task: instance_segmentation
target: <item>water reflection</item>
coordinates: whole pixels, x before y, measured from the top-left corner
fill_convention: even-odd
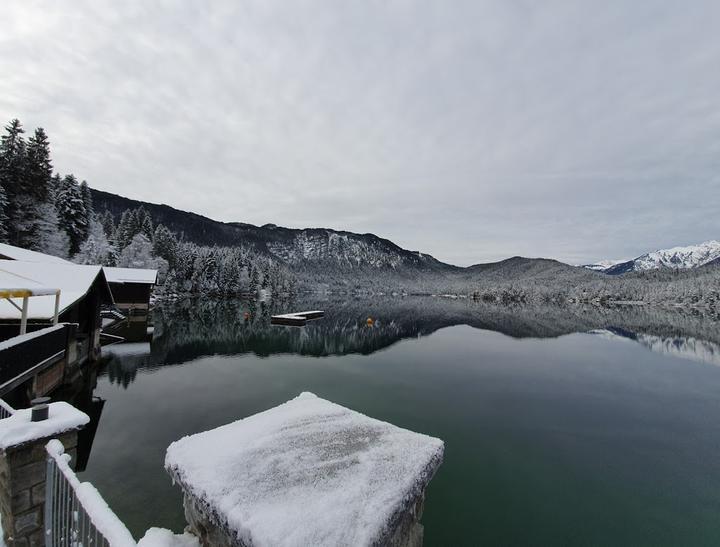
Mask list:
[[[593,334],[614,339],[622,339],[638,343],[653,352],[716,365],[720,365],[720,344],[712,341],[700,339],[690,336],[662,336],[638,332],[631,332],[617,327],[611,327],[604,329],[597,329],[590,332]]]
[[[497,306],[466,300],[420,297],[318,301],[308,299],[289,302],[260,303],[237,300],[226,301],[190,300],[162,303],[155,308],[153,315],[154,333],[147,342],[125,343],[106,347],[107,364],[105,370],[111,382],[128,387],[134,380],[138,370],[181,364],[206,355],[233,355],[250,353],[263,357],[275,354],[293,354],[319,357],[354,354],[366,355],[385,349],[403,339],[427,336],[445,327],[460,325],[499,332],[514,338],[553,338],[572,333],[581,332],[634,341],[652,351],[720,365],[720,320],[713,314],[628,307],[607,308],[572,306],[567,307]],[[270,315],[303,309],[325,309],[325,317],[301,328],[270,325]]]

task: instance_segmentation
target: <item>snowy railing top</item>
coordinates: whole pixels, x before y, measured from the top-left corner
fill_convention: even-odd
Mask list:
[[[366,416],[304,392],[299,397],[272,409],[215,429],[184,438],[171,444],[166,453],[165,466],[187,493],[209,510],[212,519],[247,545],[369,545],[382,544],[403,512],[408,511],[421,495],[442,461],[444,445],[441,440],[406,430]]]
[[[69,465],[70,457],[64,450],[62,443],[57,440],[50,440],[46,446],[46,450],[54,465],[54,476],[59,471],[65,484],[71,489],[80,508],[75,507],[68,500],[57,498],[63,490],[56,476],[51,477],[50,496],[46,496],[46,503],[52,503],[52,507],[46,508],[46,518],[59,518],[59,528],[69,524],[71,528],[72,545],[92,545],[96,538],[84,523],[88,518],[111,547],[200,547],[198,539],[189,533],[175,534],[169,530],[155,527],[148,529],[145,534],[137,543],[125,525],[109,506],[94,486],[88,482],[81,482]],[[46,531],[52,535],[53,529],[51,522],[46,522]],[[85,513],[82,517],[78,514],[80,509]],[[69,519],[66,511],[72,511]],[[61,539],[58,544],[64,544]]]
[[[11,416],[3,420],[0,429],[0,449],[5,450],[12,447],[49,437],[58,436],[65,432],[81,428],[89,422],[89,416],[65,402],[56,402],[48,405],[48,419],[32,423],[31,418],[32,408],[14,410]]]
[[[73,470],[69,466],[70,456],[64,453],[64,448],[61,442],[57,440],[51,440],[46,446],[47,453],[74,493],[77,501],[94,526],[108,542],[111,547],[133,547],[137,545],[127,528],[110,508],[97,490],[89,482],[80,482]],[[67,522],[73,523],[78,521],[78,516],[74,514],[69,521],[63,513],[57,513],[56,517]],[[63,500],[58,500],[57,507],[72,508],[72,504],[69,504]],[[85,538],[79,537],[80,545]],[[46,514],[52,515],[53,511],[46,511]]]

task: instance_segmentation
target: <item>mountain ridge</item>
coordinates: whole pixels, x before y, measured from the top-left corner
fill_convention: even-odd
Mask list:
[[[237,246],[243,244],[282,258],[290,264],[296,264],[302,255],[303,259],[319,259],[317,251],[322,250],[324,238],[336,250],[343,247],[343,243],[351,239],[364,244],[365,257],[381,248],[389,254],[394,254],[395,260],[385,260],[379,265],[394,268],[401,262],[423,269],[452,271],[463,268],[439,260],[427,253],[405,249],[390,240],[371,233],[361,233],[317,227],[303,228],[288,228],[269,223],[261,226],[236,221],[222,222],[191,212],[184,211],[164,204],[158,204],[136,200],[108,192],[92,189],[93,200],[98,211],[109,210],[117,223],[124,210],[140,207],[147,209],[155,223],[161,223],[185,240],[201,245]],[[354,256],[344,256],[346,260],[357,262],[364,257],[356,252]]]
[[[709,240],[702,243],[655,250],[639,256],[634,259],[616,264],[602,271],[609,275],[620,275],[625,273],[661,269],[690,269],[716,263],[720,260],[720,242],[715,240]]]

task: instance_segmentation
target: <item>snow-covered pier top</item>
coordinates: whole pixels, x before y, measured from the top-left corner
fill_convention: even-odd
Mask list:
[[[308,320],[318,319],[324,316],[324,311],[320,310],[314,310],[310,311],[299,312],[277,315],[273,315],[271,318],[271,323],[276,325],[299,326],[304,326]]]
[[[173,443],[168,447],[165,463],[167,469],[184,490],[186,515],[193,531],[207,544],[220,545],[263,546],[422,545],[422,527],[418,521],[421,515],[425,488],[442,462],[444,445],[441,440],[406,430],[361,414],[304,392],[295,399],[269,410],[212,430],[187,437]]]

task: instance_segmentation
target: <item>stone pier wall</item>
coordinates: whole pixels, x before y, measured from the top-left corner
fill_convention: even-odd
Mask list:
[[[11,447],[0,453],[0,510],[5,543],[10,547],[32,547],[44,545],[44,515],[47,456],[45,446],[53,438],[60,439],[67,453],[75,460],[77,444],[77,431],[70,431],[58,436],[41,438],[21,445]]]

